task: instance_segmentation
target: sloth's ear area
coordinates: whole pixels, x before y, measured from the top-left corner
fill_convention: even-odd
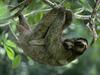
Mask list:
[[[66,39],[62,41],[62,43],[65,49],[68,50],[72,49],[74,45],[74,41],[70,39]]]

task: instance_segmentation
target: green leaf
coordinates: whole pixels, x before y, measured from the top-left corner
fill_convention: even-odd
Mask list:
[[[11,27],[13,32],[15,33],[17,29],[16,24],[17,26],[17,22],[15,21],[11,21]]]
[[[42,18],[43,14],[41,11],[40,13],[39,13],[35,16],[34,20],[36,23]]]
[[[7,9],[7,5],[6,7],[2,2],[0,5],[0,20],[4,19],[5,18],[9,15],[9,10]],[[1,22],[2,22],[2,21],[1,20]]]
[[[5,42],[6,42],[8,37],[8,33],[7,33],[2,37],[4,41]]]
[[[16,68],[20,65],[21,61],[21,56],[19,55],[17,55],[13,61],[12,64],[12,68]]]
[[[16,44],[12,41],[11,40],[7,40],[6,45],[11,47],[16,48]]]
[[[14,51],[8,46],[4,45],[4,47],[7,53],[8,58],[11,60],[13,60],[15,55]]]
[[[92,8],[89,3],[88,0],[80,0],[80,2],[84,8],[86,10],[91,12],[92,10]]]

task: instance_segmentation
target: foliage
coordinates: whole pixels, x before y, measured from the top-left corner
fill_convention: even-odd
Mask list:
[[[17,10],[11,13],[10,12],[7,5],[11,1],[11,5],[14,6],[18,5],[16,0],[10,0],[6,1],[7,0],[1,0],[0,3],[0,71],[0,75],[42,75],[40,74],[47,75],[76,75],[100,75],[99,69],[100,71],[100,64],[99,66],[100,60],[99,58],[100,54],[100,45],[99,47],[100,41],[99,37],[100,33],[100,8],[98,9],[95,23],[96,25],[96,30],[98,35],[98,39],[97,40],[93,45],[94,46],[90,46],[86,52],[79,58],[73,63],[71,63],[62,67],[53,67],[42,64],[37,64],[39,63],[32,61],[29,57],[29,59],[24,55],[22,50],[17,46],[16,45],[13,40],[15,36],[19,34],[18,33],[16,29],[17,21],[18,21],[17,17],[11,20],[4,19],[7,18],[13,15]],[[64,31],[65,32],[65,36],[69,38],[76,37],[82,37],[86,38],[89,42],[89,45],[92,39],[92,35],[86,25],[87,21],[88,20],[79,19],[83,16],[87,17],[90,16],[96,1],[94,0],[67,0],[63,3],[65,7],[71,9],[74,14],[73,15],[73,21],[69,28]],[[42,0],[33,0],[30,5],[26,8],[25,8],[23,12],[26,17],[27,20],[32,28],[36,27],[35,26],[40,20],[45,12],[51,9],[49,6],[42,2]],[[56,2],[60,3],[63,0],[55,0],[57,1]],[[3,73],[9,69],[9,72],[5,73]],[[6,69],[4,68],[7,67],[8,69]],[[2,70],[4,69],[6,70],[4,71]],[[52,0],[52,1],[56,1],[54,0]],[[17,74],[14,74],[15,73]]]

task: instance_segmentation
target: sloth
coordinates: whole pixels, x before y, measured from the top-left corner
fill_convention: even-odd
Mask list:
[[[63,30],[67,28],[72,22],[72,18],[73,16],[72,12],[68,9],[65,9],[64,7],[60,7],[58,8],[54,8],[49,11],[46,13],[44,15],[40,22],[36,25],[36,27],[32,30],[27,23],[23,15],[21,14],[23,13],[19,13],[18,17],[19,19],[19,25],[17,25],[18,30],[20,35],[19,36],[19,41],[17,42],[19,46],[23,49],[24,53],[32,58],[33,60],[43,64],[46,64],[54,66],[58,66],[65,65],[65,64],[70,62],[77,58],[79,56],[83,54],[84,52],[88,47],[88,41],[84,38],[81,37],[77,38],[69,38],[71,39],[66,38],[63,40],[62,41],[63,33],[62,35]]]

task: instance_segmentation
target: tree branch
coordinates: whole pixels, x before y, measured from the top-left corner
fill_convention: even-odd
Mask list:
[[[91,43],[91,45],[95,42],[98,36],[97,35],[95,27],[95,21],[97,14],[97,10],[99,9],[100,5],[100,0],[96,0],[96,2],[94,6],[93,10],[89,19],[89,23],[88,21],[87,26],[92,33],[93,37],[93,39]]]

